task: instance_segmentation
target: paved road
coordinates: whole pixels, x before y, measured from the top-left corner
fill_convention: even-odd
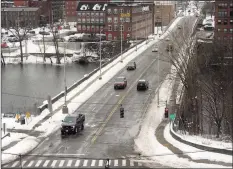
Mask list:
[[[154,91],[159,87],[157,67],[158,61],[158,53],[152,53],[152,46],[135,59],[138,68],[134,71],[122,70],[112,79],[100,89],[86,102],[76,110],[76,113],[84,113],[86,116],[86,122],[84,131],[77,135],[64,138],[60,138],[60,131],[56,131],[38,146],[31,154],[44,155],[48,155],[52,154],[54,156],[48,157],[41,157],[27,156],[22,159],[24,161],[28,164],[32,161],[39,166],[43,168],[42,163],[38,164],[38,160],[50,160],[51,163],[57,160],[75,160],[68,156],[78,156],[83,159],[99,160],[108,158],[113,159],[126,158],[136,154],[134,150],[134,139],[139,132],[140,122],[143,118],[145,114],[144,110],[146,105],[149,104],[153,97]],[[160,55],[160,69],[159,74],[161,83],[169,72],[171,64],[166,61],[167,53],[165,50],[166,45],[171,42],[157,42],[160,51],[166,54]],[[114,79],[119,76],[125,76],[128,81],[127,89],[114,91],[113,87]],[[149,90],[144,92],[137,92],[136,88],[136,84],[139,79],[148,79],[150,84]],[[189,23],[185,27],[190,31],[196,17],[188,17],[180,21],[183,22],[188,19]],[[178,35],[182,34],[182,30],[175,28],[176,41],[183,42],[183,37]],[[120,118],[119,113],[119,104],[122,104],[125,109],[125,118]],[[165,167],[159,164],[155,164],[156,167]],[[86,163],[91,167],[91,160]],[[130,162],[128,161],[126,166],[130,167]],[[187,36],[189,32],[185,31],[184,35]],[[68,166],[64,162],[63,167]],[[118,161],[119,165],[123,161]],[[13,166],[12,162],[9,166]],[[75,164],[73,161],[71,165]],[[136,163],[135,167],[139,165]]]

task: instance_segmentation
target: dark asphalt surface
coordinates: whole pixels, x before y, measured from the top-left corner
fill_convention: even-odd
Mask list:
[[[169,72],[171,64],[167,60],[166,58],[168,54],[165,50],[166,45],[171,42],[172,38],[171,37],[169,42],[165,41],[156,42],[160,52],[152,52],[152,46],[142,54],[138,56],[135,60],[137,64],[137,69],[133,71],[122,70],[112,79],[100,89],[85,103],[76,110],[76,113],[84,113],[86,117],[85,127],[84,131],[75,136],[69,136],[65,138],[60,138],[60,130],[56,131],[31,152],[31,154],[44,155],[52,154],[54,157],[41,157],[27,156],[22,158],[26,167],[31,161],[46,160],[50,160],[50,164],[55,160],[62,160],[69,161],[65,157],[69,156],[71,160],[76,160],[79,158],[71,158],[79,155],[80,158],[92,160],[95,159],[104,159],[108,158],[112,159],[127,158],[128,156],[135,155],[134,148],[134,139],[139,132],[139,123],[144,114],[144,107],[149,104],[152,98],[150,96],[157,88],[159,84],[157,76],[158,53],[159,54],[160,60],[159,64],[160,69],[159,73],[161,83]],[[113,90],[114,79],[119,76],[125,76],[128,81],[128,85],[126,89],[122,90]],[[149,81],[149,90],[144,92],[138,92],[136,89],[136,84],[139,79],[145,79]],[[187,30],[184,34],[186,38],[189,32],[190,32],[195,20],[195,17],[186,17],[179,22],[184,23]],[[175,33],[171,33],[175,36],[176,43],[184,43],[184,38],[181,36],[182,30],[174,28]],[[120,119],[119,111],[119,104],[122,104],[125,109],[125,117]],[[91,166],[92,162],[87,162],[87,166]],[[162,165],[156,164],[157,167],[165,167]],[[130,167],[130,161],[128,161],[126,165]],[[133,168],[140,167],[136,163]],[[38,167],[43,165],[41,162]]]

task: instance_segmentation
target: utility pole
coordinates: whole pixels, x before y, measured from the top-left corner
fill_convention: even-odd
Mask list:
[[[122,56],[123,58],[122,53],[122,34],[123,26],[121,22],[121,61],[119,62],[123,62],[123,59]]]
[[[157,101],[158,103],[157,102],[159,108],[159,97],[160,83],[160,77],[159,79],[160,73],[159,63],[160,57],[158,52],[158,60],[157,64],[158,62],[157,66],[157,70],[158,82],[158,88],[157,97]]]
[[[136,39],[136,52],[137,50],[137,19],[136,22],[136,35],[135,33]]]
[[[65,87],[64,96],[64,104],[62,108],[62,113],[64,114],[68,114],[68,109],[66,101],[67,92],[66,79],[66,52],[67,44],[69,43],[64,43],[64,89]]]
[[[100,46],[99,44],[100,48],[99,46],[100,58],[100,71],[99,80],[103,79],[102,78],[102,59],[101,46],[101,34],[102,30],[100,28]]]

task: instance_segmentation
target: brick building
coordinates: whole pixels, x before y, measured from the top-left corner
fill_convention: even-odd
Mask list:
[[[14,6],[19,7],[23,7],[24,5],[24,7],[28,6],[28,0],[14,0]]]
[[[222,40],[226,41],[226,42],[230,40],[232,41],[233,33],[233,2],[231,1],[226,0],[224,1],[215,1],[215,39],[218,40]]]
[[[66,1],[65,4],[66,22],[76,22],[77,20],[77,10],[76,12],[77,6],[77,1]]]
[[[129,4],[108,4],[106,14],[105,35],[106,33],[107,40],[117,40],[121,39],[121,34],[123,40],[130,39],[134,39],[145,38],[149,35],[153,33],[154,30],[153,25],[153,18],[154,20],[153,13],[153,4],[151,4],[140,6],[142,5],[127,3]]]
[[[1,8],[1,25],[3,28],[16,27],[16,25],[18,25],[24,27],[30,26],[31,27],[37,27],[39,26],[39,22],[40,14],[39,8],[23,7],[14,7],[10,8]]]
[[[105,25],[105,11],[108,4],[106,3],[83,2],[79,2],[77,8],[77,31],[80,33],[99,33],[101,28],[102,29],[103,29]]]

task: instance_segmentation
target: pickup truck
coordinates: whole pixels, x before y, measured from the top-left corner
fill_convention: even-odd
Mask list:
[[[73,114],[71,115],[67,115],[63,121],[62,119],[61,130],[61,136],[73,134],[74,135],[80,131],[84,130],[85,115],[83,114],[73,115]]]

